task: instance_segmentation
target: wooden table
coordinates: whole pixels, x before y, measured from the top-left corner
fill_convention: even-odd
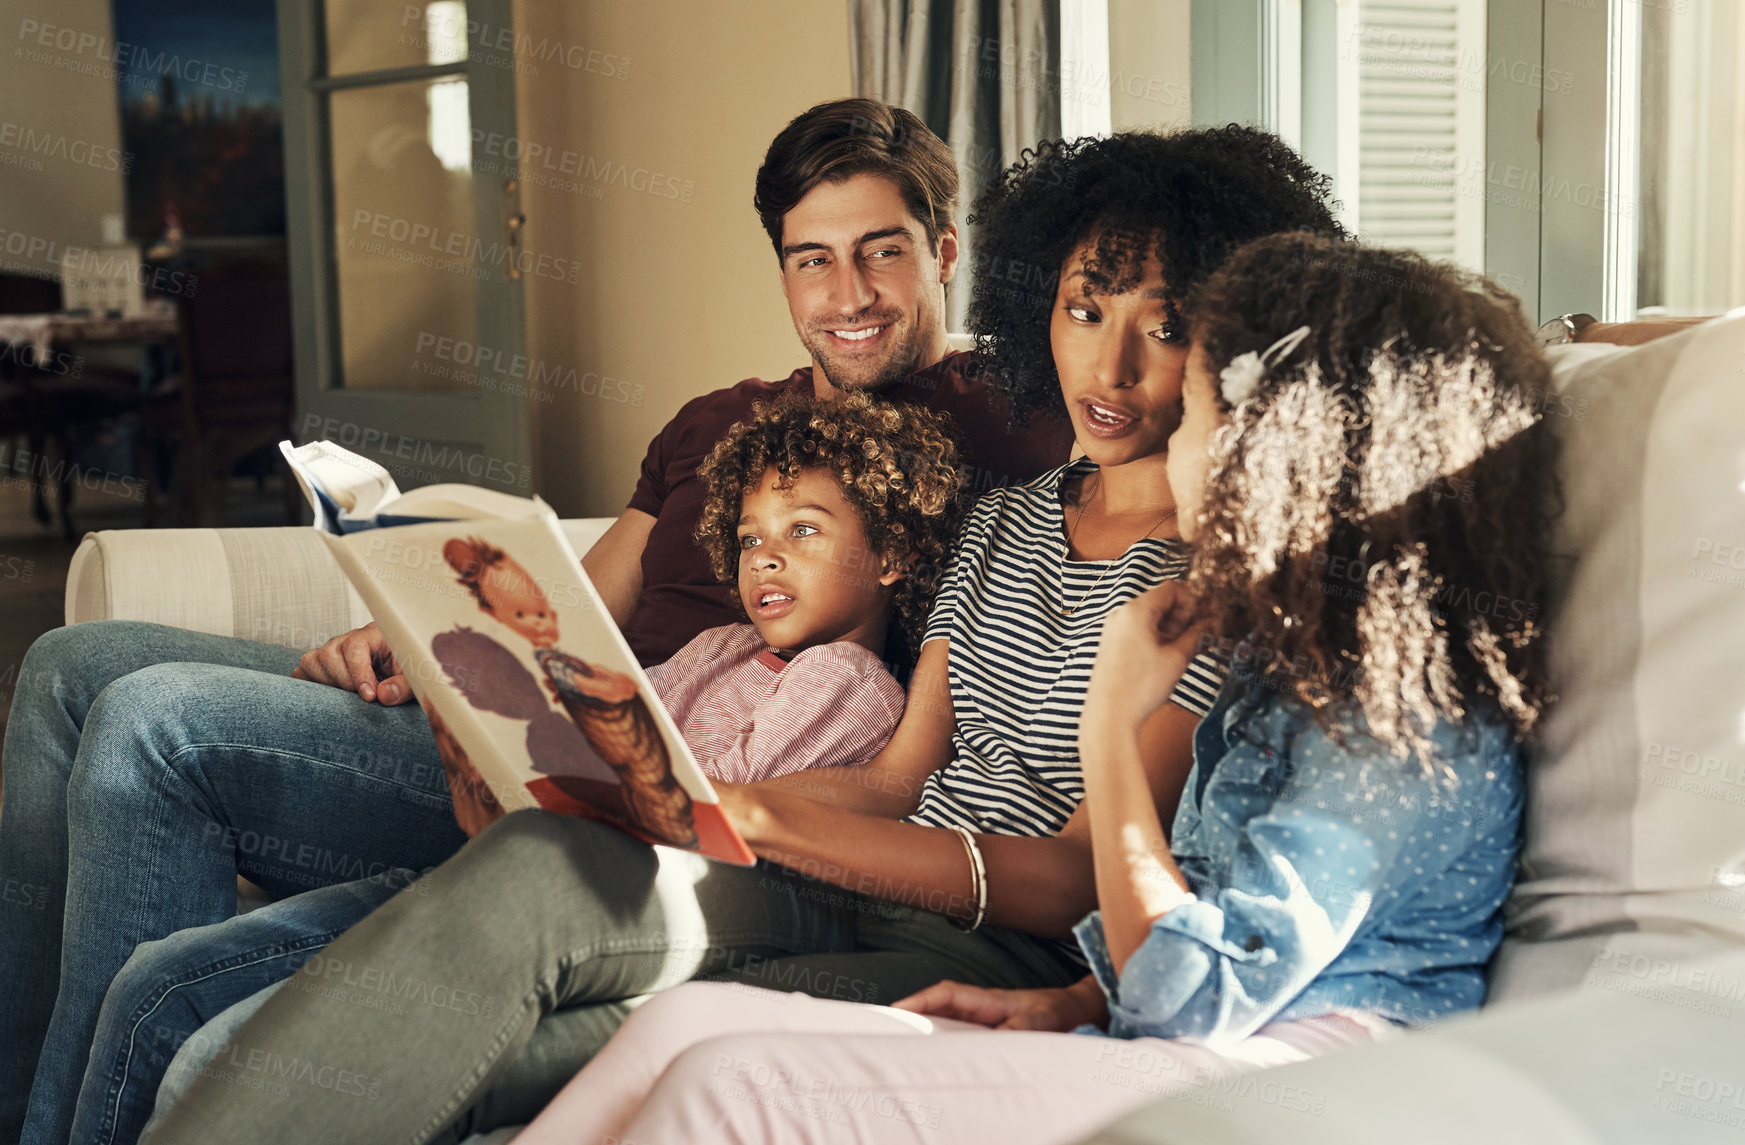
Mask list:
[[[46,360],[54,345],[97,344],[128,345],[149,345],[172,341],[177,337],[178,323],[175,305],[167,299],[153,299],[146,303],[140,314],[132,316],[103,316],[74,312],[35,314],[0,315],[0,342],[14,346],[31,345],[37,361]]]

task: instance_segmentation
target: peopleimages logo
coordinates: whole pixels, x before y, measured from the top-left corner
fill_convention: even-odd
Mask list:
[[[491,266],[572,284],[579,282],[581,263],[503,243],[484,243],[481,239],[463,232],[361,208],[354,211],[346,248],[448,271],[484,277]]]
[[[133,165],[133,155],[113,147],[105,147],[50,131],[39,131],[31,127],[7,121],[0,121],[0,148],[8,148],[25,154],[34,159],[57,159],[81,166],[88,166],[101,171],[130,173]]]
[[[245,91],[248,74],[246,70],[225,67],[212,62],[161,51],[153,52],[145,47],[68,27],[45,23],[28,18],[21,21],[18,39],[22,44],[13,54],[30,62],[54,62],[46,53],[51,51],[74,57],[88,57],[136,76],[149,76],[155,84],[157,77],[171,74],[184,82],[240,94]],[[103,69],[113,79],[115,71]]]
[[[490,169],[508,175],[511,165],[519,164],[519,170],[530,179],[541,171],[571,176],[588,183],[604,186],[620,186],[628,190],[670,200],[688,203],[694,198],[695,182],[678,176],[568,149],[558,149],[536,141],[524,141],[518,137],[474,128],[471,134],[475,155],[495,157],[505,161],[504,166]]]

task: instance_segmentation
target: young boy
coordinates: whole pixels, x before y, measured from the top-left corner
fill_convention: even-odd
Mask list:
[[[891,628],[910,645],[930,606],[960,507],[956,451],[945,416],[917,407],[897,407],[854,395],[831,403],[798,395],[755,407],[749,420],[735,423],[698,470],[708,495],[694,535],[749,621],[705,630],[647,675],[703,769],[713,779],[747,783],[811,768],[862,764],[882,750],[903,715],[905,692],[882,661]],[[532,641],[549,648],[558,638],[542,593],[520,566],[500,551],[456,541],[447,556],[484,611]],[[503,813],[445,730],[433,719],[462,827],[473,834]],[[531,788],[544,805],[562,808],[564,786],[583,779],[556,774]],[[500,693],[503,673],[473,672]],[[503,708],[503,700],[468,696],[482,707]],[[545,719],[563,719],[539,703]],[[433,646],[446,667],[451,657]]]

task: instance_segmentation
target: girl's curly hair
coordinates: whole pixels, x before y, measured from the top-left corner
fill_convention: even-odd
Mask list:
[[[976,340],[976,358],[1010,399],[1014,424],[1021,424],[1035,410],[1066,412],[1050,341],[1050,320],[1062,266],[1082,241],[1096,237],[1095,258],[1087,269],[1092,289],[1116,294],[1135,287],[1148,254],[1155,253],[1163,268],[1171,322],[1185,335],[1180,318],[1191,292],[1244,242],[1276,232],[1301,229],[1342,236],[1329,205],[1331,183],[1278,137],[1258,128],[1233,125],[1162,133],[1127,131],[1104,138],[1046,141],[1029,151],[977,199],[968,220],[974,226],[968,325]]]
[[[1217,631],[1250,639],[1266,681],[1311,705],[1323,726],[1354,700],[1374,737],[1398,756],[1413,751],[1433,771],[1429,734],[1440,718],[1458,723],[1479,696],[1523,735],[1533,727],[1547,698],[1542,635],[1547,556],[1544,545],[1554,494],[1550,440],[1540,420],[1549,374],[1516,298],[1489,279],[1411,254],[1304,235],[1276,235],[1247,245],[1202,286],[1192,303],[1193,333],[1231,420],[1215,436],[1191,578]],[[1307,336],[1262,373],[1253,390],[1225,392],[1219,373],[1241,354],[1263,354],[1282,337],[1306,325]]]
[[[707,553],[716,576],[729,587],[737,584],[740,553],[737,531],[744,496],[773,466],[787,488],[804,469],[823,469],[833,476],[864,527],[870,556],[877,558],[881,571],[900,566],[908,570],[894,589],[892,627],[908,648],[915,648],[942,575],[964,505],[958,453],[950,415],[913,405],[891,403],[853,392],[830,402],[799,393],[754,405],[749,419],[734,424],[697,471],[708,492],[694,535]],[[737,591],[731,592],[734,605],[744,615]]]

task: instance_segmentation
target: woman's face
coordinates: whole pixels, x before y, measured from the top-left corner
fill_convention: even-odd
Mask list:
[[[1167,473],[1178,508],[1178,525],[1182,539],[1190,543],[1196,540],[1200,514],[1204,507],[1205,483],[1211,467],[1211,453],[1214,435],[1228,420],[1216,397],[1217,380],[1210,371],[1209,360],[1204,347],[1196,343],[1187,358],[1182,385],[1182,417],[1168,440]]]
[[[1091,293],[1084,274],[1084,262],[1095,255],[1094,237],[1080,244],[1066,259],[1060,271],[1050,330],[1053,356],[1079,446],[1100,466],[1117,465],[1164,452],[1181,415],[1181,384],[1187,349],[1183,334],[1169,321],[1161,267],[1154,254],[1148,254],[1139,283],[1121,294]]]

